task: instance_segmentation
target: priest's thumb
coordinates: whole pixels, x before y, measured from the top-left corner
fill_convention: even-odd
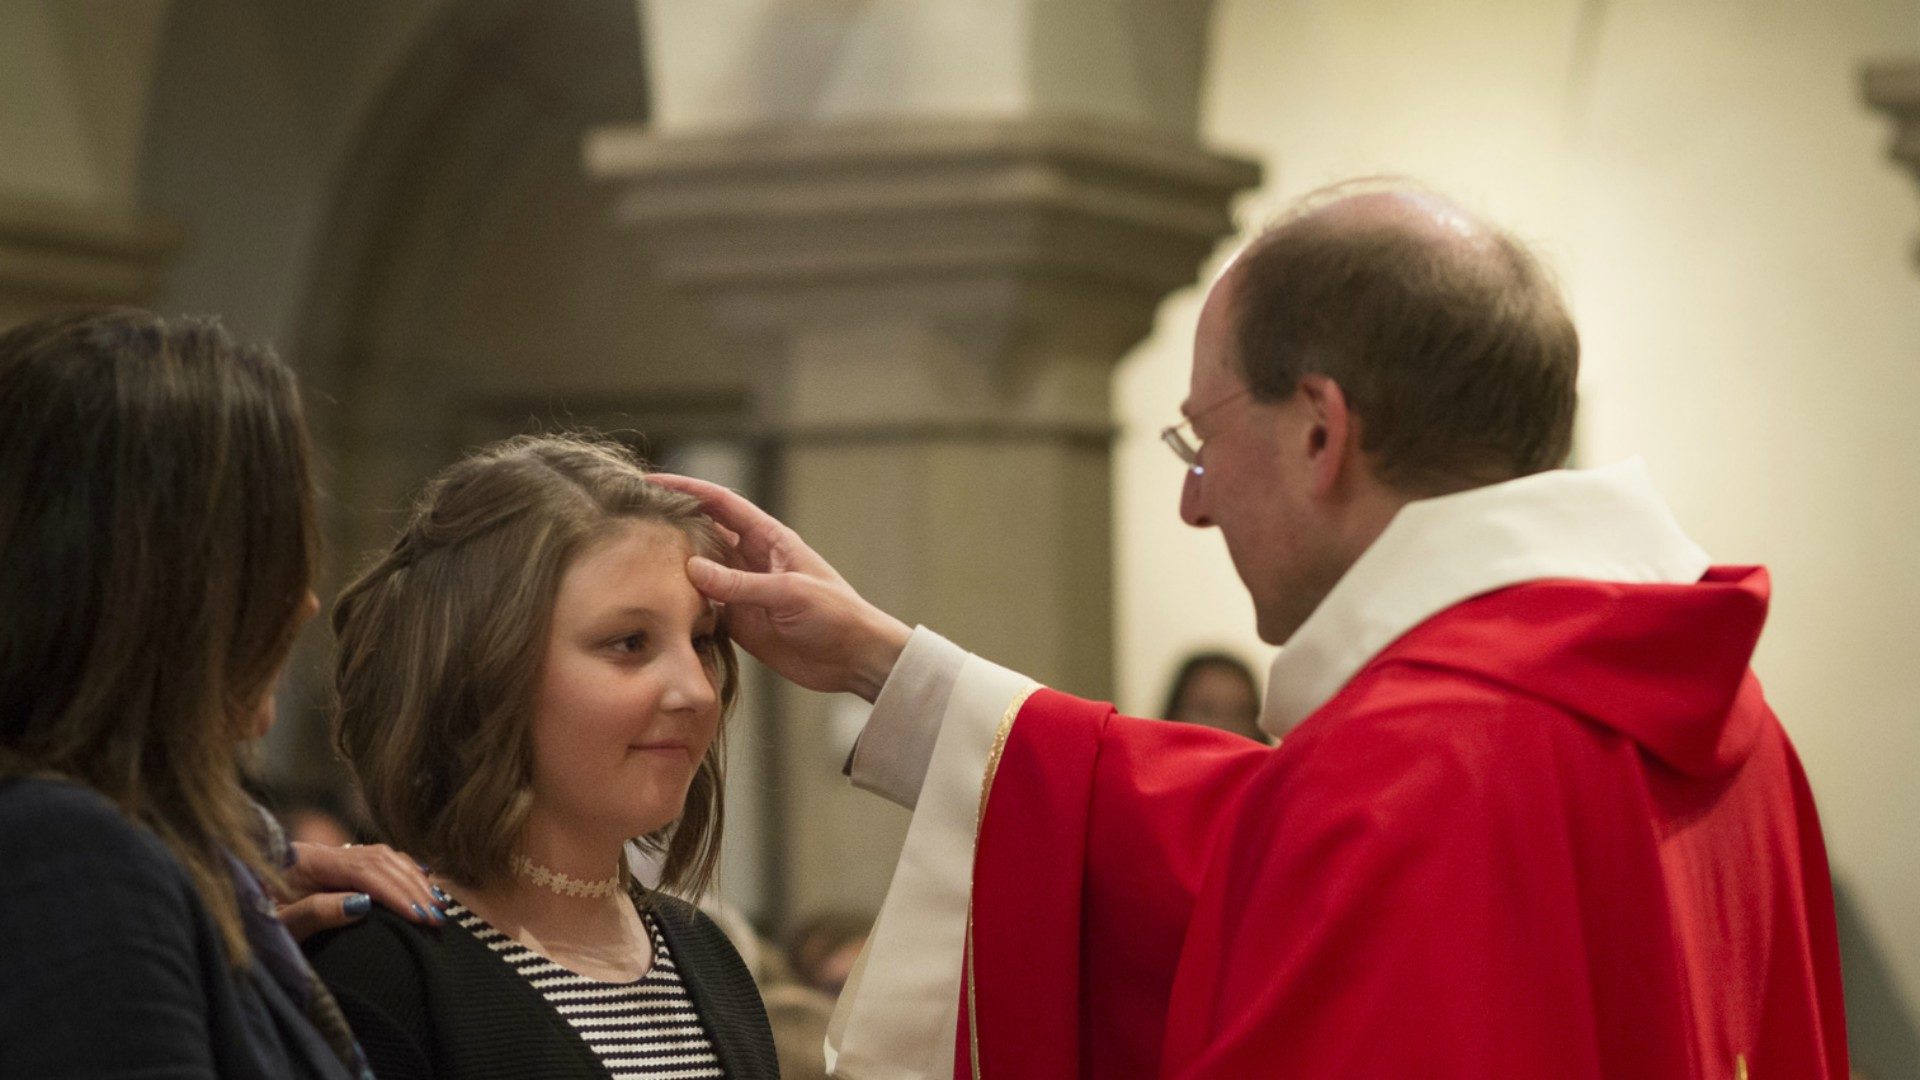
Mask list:
[[[689,580],[703,595],[717,602],[765,607],[785,598],[778,575],[751,573],[722,565],[702,556],[693,556],[688,560],[687,569]]]

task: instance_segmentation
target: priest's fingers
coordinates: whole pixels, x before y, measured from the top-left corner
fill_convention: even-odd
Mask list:
[[[783,610],[791,608],[797,599],[785,575],[758,573],[725,566],[699,555],[688,560],[687,571],[690,581],[705,596],[720,603]]]
[[[796,570],[836,578],[837,574],[789,528],[742,496],[720,485],[676,474],[655,473],[648,476],[649,481],[698,499],[707,513],[738,538],[738,550],[744,555],[749,569],[760,571]]]
[[[906,625],[867,602],[843,580],[802,573],[761,574],[726,566],[696,555],[687,564],[688,579],[708,598],[729,605],[735,641],[778,673],[803,687],[824,692],[850,691],[873,702],[912,632]]]

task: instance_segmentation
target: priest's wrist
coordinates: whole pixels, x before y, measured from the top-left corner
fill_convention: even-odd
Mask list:
[[[854,661],[851,691],[871,704],[876,700],[904,649],[912,632],[911,628],[893,616],[875,608],[874,624],[862,642]]]

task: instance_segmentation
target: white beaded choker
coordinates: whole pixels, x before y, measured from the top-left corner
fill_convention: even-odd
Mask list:
[[[602,899],[618,895],[622,890],[621,876],[617,873],[612,877],[597,881],[582,880],[540,865],[523,855],[515,854],[509,863],[517,876],[556,893],[572,897]]]

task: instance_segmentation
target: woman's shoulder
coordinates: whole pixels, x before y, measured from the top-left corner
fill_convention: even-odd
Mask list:
[[[183,867],[151,831],[127,818],[112,801],[84,786],[55,780],[14,778],[0,781],[0,916],[9,931],[0,954],[0,1059],[22,1075],[38,1075],[62,1062],[67,1076],[78,1060],[94,1062],[99,1071],[187,1069],[207,1058],[206,1024],[223,1005],[232,1020],[234,987],[213,991],[230,976],[218,932]]]
[[[424,1013],[440,1006],[462,1004],[471,994],[491,994],[509,971],[499,964],[488,948],[455,920],[439,926],[414,923],[376,905],[363,920],[312,936],[302,946],[310,965],[337,994],[353,995],[398,1013]],[[465,988],[450,998],[438,991],[457,986]]]
[[[86,878],[90,889],[139,889],[150,892],[156,885],[185,899],[191,896],[191,882],[184,868],[151,830],[127,817],[115,803],[97,791],[79,783],[39,777],[17,777],[0,781],[0,865],[34,868],[35,875]]]
[[[376,905],[365,917],[347,926],[315,934],[301,946],[312,966],[330,983],[338,981],[381,985],[419,975],[444,964],[444,930],[424,927],[410,922]]]
[[[145,831],[125,816],[114,802],[98,791],[81,783],[51,777],[21,776],[0,780],[0,823],[9,826],[9,833],[22,829],[42,836],[49,830],[81,831],[112,841],[116,837],[134,838]]]
[[[423,928],[377,906],[354,924],[314,935],[302,945],[307,960],[338,1001],[348,1019],[372,1055],[390,1043],[415,1045],[430,1026],[436,997],[431,987],[446,981],[446,935],[458,930]]]

